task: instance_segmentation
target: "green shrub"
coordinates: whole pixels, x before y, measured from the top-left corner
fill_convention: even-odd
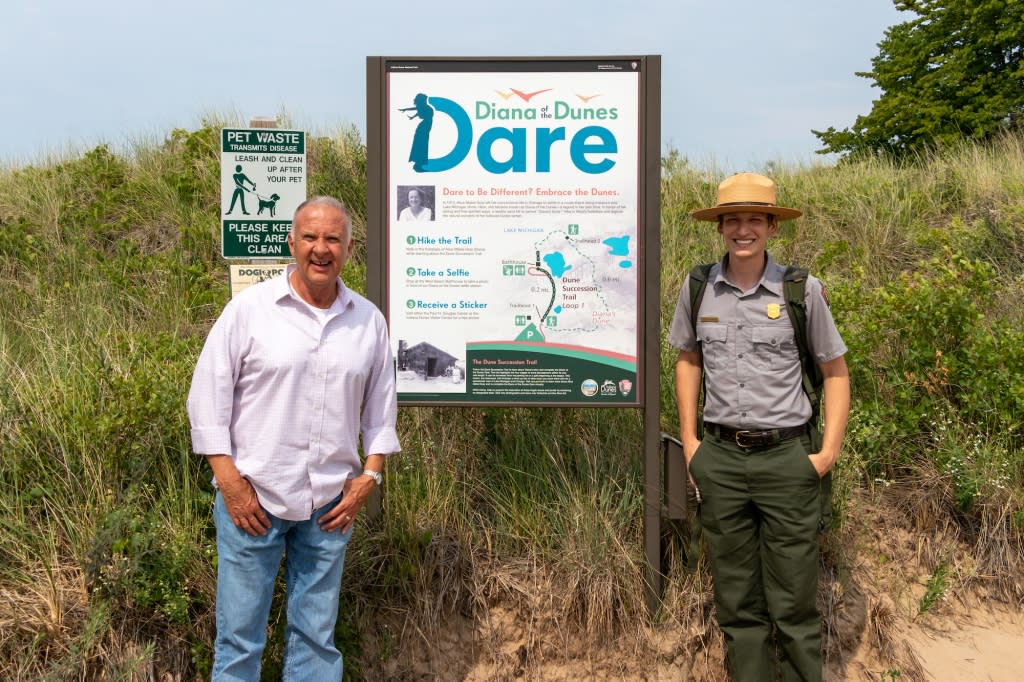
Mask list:
[[[1006,323],[990,308],[998,282],[992,265],[948,251],[942,256],[920,262],[915,270],[902,272],[894,280],[869,290],[851,280],[831,289],[838,320],[850,350],[849,358],[857,423],[851,434],[861,440],[855,445],[877,455],[900,450],[904,459],[915,451],[900,447],[909,443],[924,444],[933,433],[936,419],[952,411],[981,431],[1006,433],[1019,445],[1024,414],[1024,356],[1015,350],[1024,345],[1024,332]]]
[[[153,486],[142,486],[124,495],[126,504],[113,508],[98,525],[93,544],[87,551],[85,569],[88,584],[92,591],[110,601],[122,612],[142,621],[156,619],[187,629],[200,609],[209,607],[204,594],[196,589],[192,576],[196,538],[187,537],[173,522],[174,516],[157,503],[155,507],[147,508],[158,495]],[[208,505],[212,505],[212,496],[206,493]]]

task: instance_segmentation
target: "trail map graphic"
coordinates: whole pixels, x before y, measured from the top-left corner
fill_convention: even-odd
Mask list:
[[[552,341],[588,346],[604,346],[620,333],[612,323],[617,321],[616,305],[636,290],[634,263],[629,257],[630,235],[610,236],[602,239],[581,237],[577,225],[570,225],[567,231],[553,231],[534,243],[533,258],[519,262],[503,260],[503,272],[505,276],[523,273],[529,285],[517,287],[511,294],[510,305],[519,307],[516,296],[532,310],[514,316],[514,323],[520,330],[514,339],[518,341]],[[634,340],[626,338],[623,350],[631,348]]]

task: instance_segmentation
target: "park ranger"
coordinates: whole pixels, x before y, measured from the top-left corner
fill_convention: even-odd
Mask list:
[[[849,412],[849,380],[844,355],[848,351],[836,328],[820,280],[807,276],[804,288],[807,345],[824,378],[824,427],[819,434],[810,424],[813,409],[804,388],[799,350],[784,291],[785,267],[775,262],[766,251],[767,240],[777,233],[779,221],[800,217],[800,211],[777,205],[773,180],[761,175],[740,172],[719,185],[717,205],[692,213],[695,219],[716,222],[727,254],[708,271],[705,289],[691,318],[691,278],[682,286],[668,341],[679,350],[675,371],[681,438],[690,476],[698,491],[700,520],[710,560],[717,616],[726,639],[728,663],[734,682],[762,681],[785,680],[821,680],[821,619],[816,605],[822,479],[837,462]],[[703,376],[704,387],[703,428],[698,430],[698,406]]]

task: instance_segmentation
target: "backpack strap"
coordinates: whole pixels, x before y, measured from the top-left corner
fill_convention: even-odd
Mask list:
[[[816,450],[821,448],[820,408],[824,378],[819,367],[809,350],[807,324],[807,310],[805,299],[807,271],[793,266],[788,266],[784,278],[784,296],[797,343],[801,363],[802,383],[812,408],[812,414],[809,423],[812,446]],[[819,530],[824,531],[831,527],[832,519],[832,471],[821,479],[821,514],[819,522]]]
[[[805,301],[806,284],[808,273],[806,269],[793,266],[788,266],[784,275],[784,295],[787,310],[793,328],[801,365],[803,387],[812,407],[812,423],[818,423],[821,397],[819,389],[823,381],[820,369],[811,354],[809,347],[807,328],[807,309]]]
[[[697,334],[697,328],[698,314],[707,285],[707,281],[710,271],[714,264],[708,263],[695,266],[689,273],[690,315],[691,326],[697,343],[698,352],[702,352],[700,338]],[[706,377],[701,363],[701,384],[698,396],[698,405],[702,405],[706,391],[705,381]],[[703,420],[698,418],[697,429],[698,438],[703,438]]]
[[[707,281],[710,271],[714,264],[710,263],[698,265],[691,269],[689,276],[690,309],[690,317],[691,325],[696,337],[698,314],[699,310],[704,294],[707,285]]]

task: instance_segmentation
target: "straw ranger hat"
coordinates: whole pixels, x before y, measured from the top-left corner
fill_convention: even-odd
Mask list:
[[[803,215],[799,210],[776,205],[776,184],[768,177],[752,173],[738,173],[720,182],[718,189],[718,202],[716,206],[695,211],[691,214],[696,220],[717,221],[721,214],[746,211],[768,213],[782,220],[792,219]]]

